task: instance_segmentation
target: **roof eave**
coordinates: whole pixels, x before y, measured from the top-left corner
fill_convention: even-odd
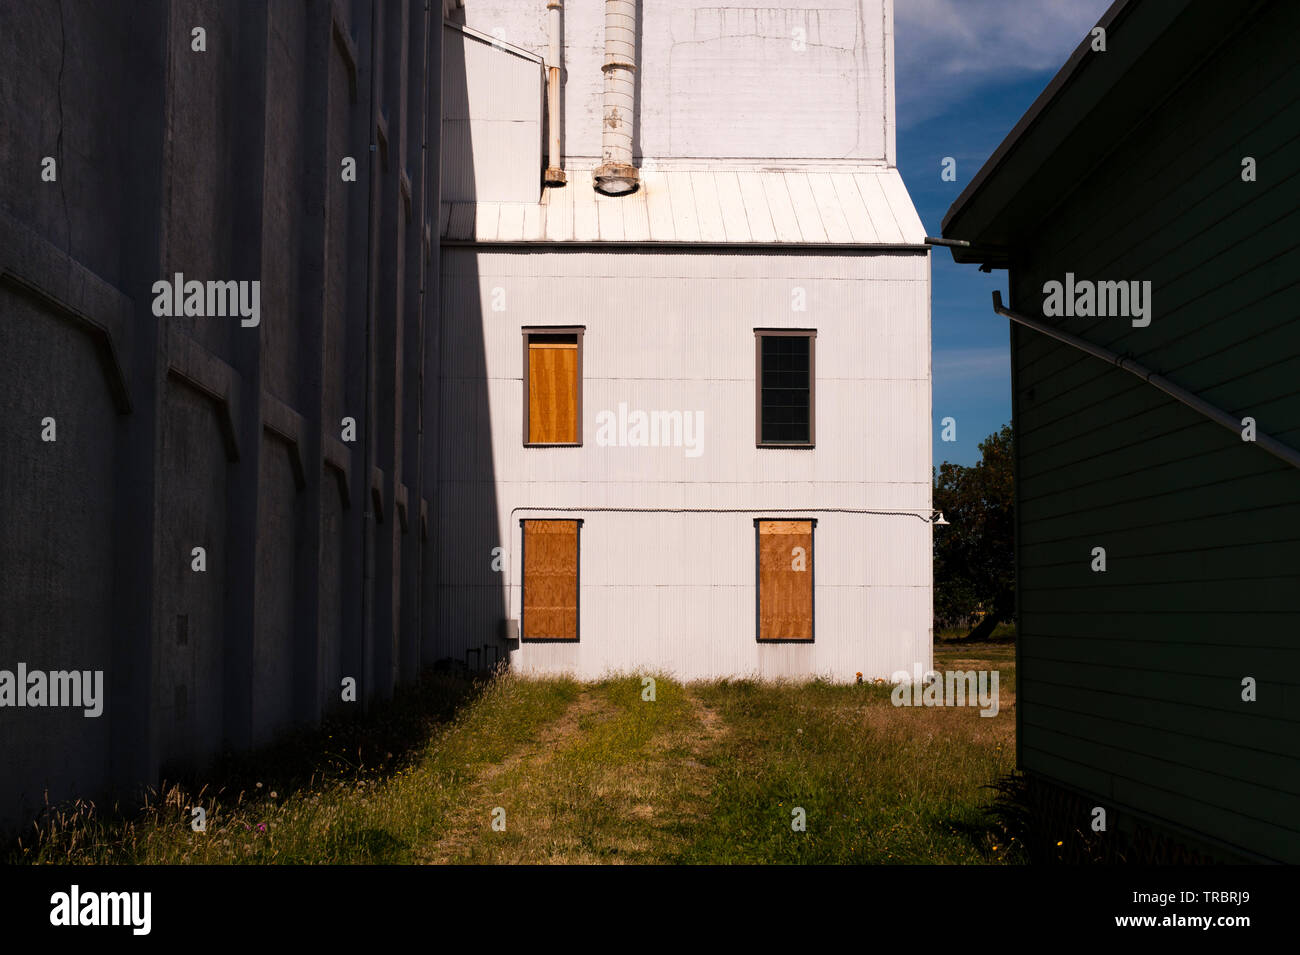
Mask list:
[[[1077,46],[1069,58],[950,206],[941,223],[941,234],[946,238],[970,238],[953,234],[950,229],[988,184],[994,181],[1010,155],[1031,132],[1041,117],[1059,97],[1066,87],[1077,80],[1091,60],[1093,37],[1092,31],[1101,26],[1108,35],[1136,0],[1115,0],[1095,25]],[[952,247],[956,261],[982,261],[971,248]]]
[[[1079,188],[1089,188],[1098,169],[1177,94],[1182,85],[1236,35],[1269,0],[1250,0],[1242,6],[1174,0],[1151,3],[1117,0],[1099,23],[1107,28],[1105,53],[1091,51],[1091,33],[973,179],[942,220],[943,237],[968,241],[970,248],[953,248],[954,261],[1003,268],[1024,255],[1024,248]]]

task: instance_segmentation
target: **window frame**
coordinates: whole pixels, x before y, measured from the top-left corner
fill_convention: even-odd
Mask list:
[[[816,641],[816,591],[815,584],[816,560],[815,545],[817,518],[784,515],[777,517],[757,517],[753,518],[755,554],[754,566],[755,570],[754,584],[755,592],[755,642],[760,645],[813,645]],[[761,574],[761,524],[768,522],[806,522],[810,523],[809,536],[809,559],[812,565],[809,570],[810,605],[809,638],[762,638]]]
[[[521,326],[522,350],[522,443],[525,448],[566,448],[583,446],[583,424],[584,360],[583,351],[585,326],[580,325],[564,326]],[[577,390],[575,411],[577,442],[530,442],[530,339],[536,335],[575,335],[577,348]]]
[[[584,518],[577,518],[544,516],[531,518],[520,518],[520,568],[519,643],[552,644],[578,644],[581,638],[581,536]],[[565,521],[575,523],[575,576],[574,634],[573,638],[563,637],[528,637],[525,625],[526,603],[526,525],[527,521]]]
[[[816,394],[815,349],[817,330],[808,328],[795,329],[781,328],[755,328],[756,395],[755,416],[756,423],[755,448],[808,450],[816,448],[815,420]],[[809,437],[807,442],[785,442],[763,441],[763,339],[767,337],[806,337],[809,342],[809,400],[808,419]]]

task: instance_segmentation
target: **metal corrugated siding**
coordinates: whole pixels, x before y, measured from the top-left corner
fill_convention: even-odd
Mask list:
[[[847,683],[857,672],[886,678],[896,670],[929,665],[929,585],[912,585],[909,580],[929,578],[929,528],[917,521],[904,532],[888,523],[902,518],[824,515],[819,521],[814,546],[814,568],[817,574],[816,640],[809,646],[758,645],[754,639],[754,518],[748,514],[586,514],[582,532],[583,562],[581,593],[583,643],[557,652],[557,648],[525,643],[514,658],[524,672],[551,672],[562,668],[588,678],[612,671],[664,671],[689,679],[744,675],[805,677],[816,674]],[[853,554],[864,556],[859,567],[874,583],[823,581],[822,576],[848,566]],[[512,580],[511,613],[518,613],[517,560]]]
[[[474,647],[495,632],[508,593],[512,616],[520,608],[518,528],[521,507],[584,508],[582,537],[581,644],[562,646],[523,644],[513,661],[524,672],[570,672],[590,678],[612,670],[664,670],[688,678],[744,675],[853,679],[857,671],[880,677],[930,661],[930,526],[915,516],[822,513],[830,507],[928,511],[930,503],[928,256],[534,251],[448,249],[443,258],[441,453],[443,548],[439,584],[452,639]],[[817,641],[811,646],[758,646],[754,641],[754,519],[777,507],[804,509],[819,520],[814,558],[817,581]],[[810,452],[754,448],[754,327],[817,327],[818,447]],[[521,326],[540,324],[584,324],[584,447],[562,449],[522,448]],[[682,448],[598,447],[596,414],[622,402],[630,409],[704,411],[703,455],[689,459]],[[639,513],[594,511],[596,507],[751,508],[744,513]],[[505,578],[489,570],[492,546],[507,547],[512,568]],[[804,287],[809,311],[791,312],[791,288]],[[490,311],[496,288],[505,292],[505,312]]]
[[[446,241],[514,242],[708,243],[717,244],[786,243],[798,245],[923,245],[925,232],[896,169],[883,168],[851,173],[643,169],[640,190],[626,197],[605,197],[593,190],[590,170],[571,170],[567,186],[545,188],[539,203],[456,200],[454,193],[441,218],[441,238]]]
[[[512,230],[521,231],[525,205],[535,205],[540,195],[540,171],[542,167],[542,115],[543,71],[541,62],[528,53],[494,45],[454,26],[443,27],[441,194],[445,201],[486,204],[469,221],[492,222],[491,228],[468,229],[461,234],[480,238],[495,233],[499,216],[495,203],[507,203],[507,221]],[[466,222],[463,214],[456,222]]]

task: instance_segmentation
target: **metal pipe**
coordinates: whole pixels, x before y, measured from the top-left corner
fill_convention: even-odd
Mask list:
[[[639,172],[632,163],[632,137],[635,107],[636,0],[605,0],[605,55],[602,71],[604,75],[604,92],[602,126],[602,163],[593,173],[595,189],[609,195],[622,195],[635,191],[639,184]]]
[[[562,167],[560,140],[560,89],[563,53],[561,39],[563,0],[547,0],[549,44],[547,62],[548,164],[544,176],[546,185],[558,186],[566,183],[567,179]]]
[[[992,293],[994,311],[1016,322],[1114,365],[1162,391],[1181,403],[1240,436],[1242,431],[1241,420],[1134,361],[1109,350],[1031,318],[1016,313],[1004,307],[1000,290]],[[1295,467],[1300,467],[1300,451],[1282,443],[1271,437],[1257,432],[1253,442],[1269,453]]]

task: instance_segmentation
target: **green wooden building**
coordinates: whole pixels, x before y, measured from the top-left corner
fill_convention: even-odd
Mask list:
[[[1127,856],[1300,862],[1300,52],[1300,3],[1288,0],[1215,4],[1193,0],[1118,0],[1085,40],[948,211],[942,226],[957,261],[1008,270],[1016,468],[1018,615],[1018,762],[1031,779],[1061,794],[1067,814],[1107,810],[1107,838],[1160,850]]]

